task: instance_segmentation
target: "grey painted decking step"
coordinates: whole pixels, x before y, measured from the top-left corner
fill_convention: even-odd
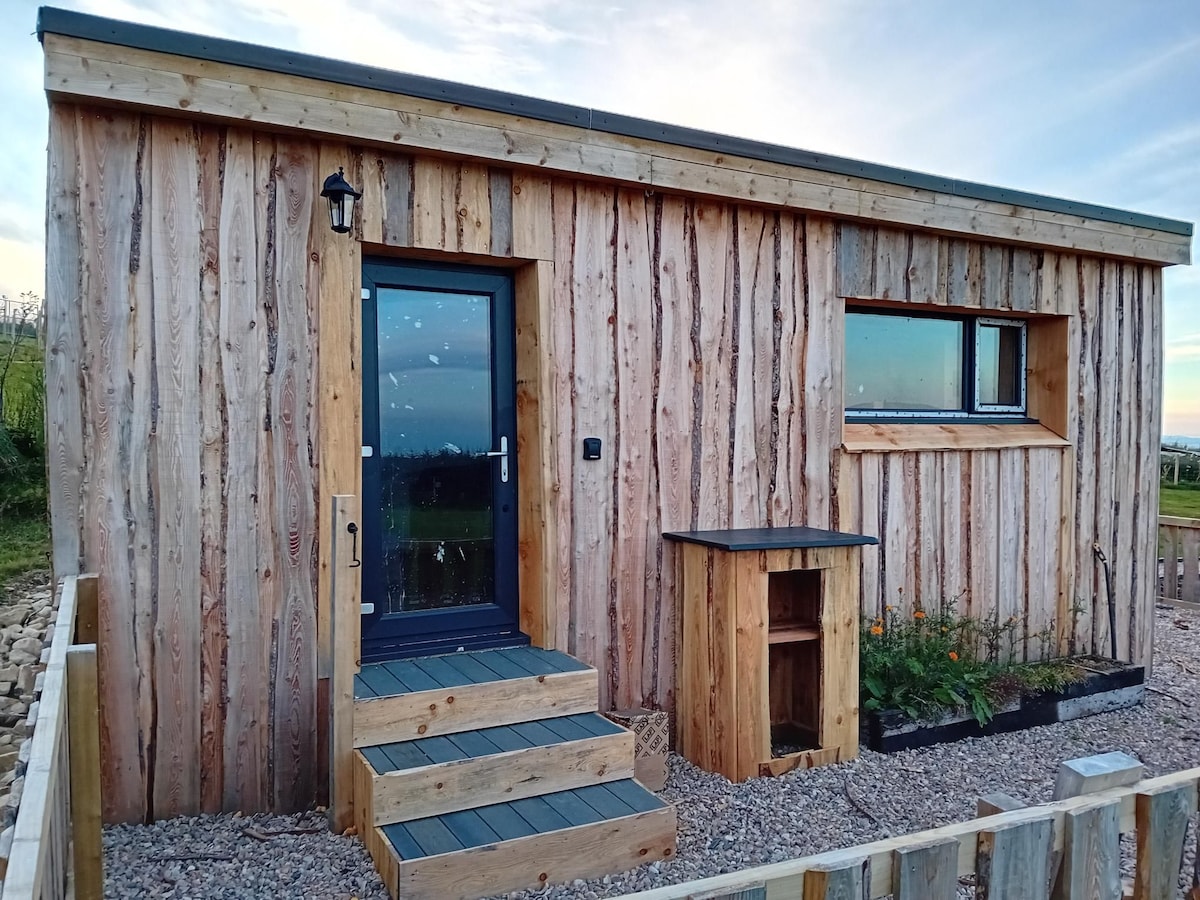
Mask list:
[[[587,665],[561,652],[529,647],[519,647],[447,654],[364,665],[355,679],[354,697],[360,699],[393,696],[429,690],[437,690],[504,680],[587,670]]]
[[[403,861],[462,850],[666,808],[667,804],[633,780],[629,779],[584,787],[406,822],[383,826],[381,830]]]
[[[461,732],[440,737],[424,738],[363,748],[361,752],[377,773],[381,774],[465,759],[475,759],[505,752],[539,746],[546,746],[619,733],[624,729],[596,713],[584,713],[524,723]]]

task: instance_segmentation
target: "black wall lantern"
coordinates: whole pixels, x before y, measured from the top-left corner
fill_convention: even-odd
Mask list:
[[[355,201],[363,195],[358,192],[345,180],[343,167],[339,167],[338,172],[326,178],[321,195],[328,198],[330,211],[330,222],[332,230],[337,233],[348,233],[351,229]]]

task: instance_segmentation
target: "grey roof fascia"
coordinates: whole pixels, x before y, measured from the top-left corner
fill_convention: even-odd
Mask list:
[[[48,33],[314,79],[356,87],[372,89],[603,132],[630,138],[652,140],[681,146],[969,198],[1082,217],[1191,237],[1194,229],[1190,222],[951,178],[642,119],[470,85],[241,42],[139,24],[50,7],[39,8],[36,30],[39,40]]]

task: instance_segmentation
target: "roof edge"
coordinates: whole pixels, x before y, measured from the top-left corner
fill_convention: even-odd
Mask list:
[[[303,77],[350,86],[377,90],[608,133],[627,138],[652,140],[691,148],[991,202],[1000,203],[1193,237],[1193,223],[1154,215],[978,183],[669,124],[465,84],[253,44],[140,24],[46,6],[38,9],[36,31],[39,41],[47,33]]]

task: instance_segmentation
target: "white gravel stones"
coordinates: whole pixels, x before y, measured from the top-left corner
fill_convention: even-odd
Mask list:
[[[848,846],[972,818],[978,795],[1002,791],[1029,803],[1050,801],[1059,763],[1066,759],[1119,749],[1143,760],[1149,777],[1200,764],[1200,642],[1200,615],[1162,609],[1157,612],[1155,667],[1146,705],[1062,724],[888,755],[865,751],[853,762],[733,785],[722,777],[701,771],[674,754],[670,757],[668,782],[662,796],[676,805],[679,818],[678,856],[671,862],[655,863],[624,874],[507,896],[519,900],[536,897],[554,900],[593,900]],[[330,834],[316,815],[283,817],[208,816],[178,819],[147,826],[118,826],[105,829],[106,898],[323,898],[383,900],[387,895],[359,841]],[[317,833],[253,840],[242,832],[250,824],[261,831],[316,827]]]

